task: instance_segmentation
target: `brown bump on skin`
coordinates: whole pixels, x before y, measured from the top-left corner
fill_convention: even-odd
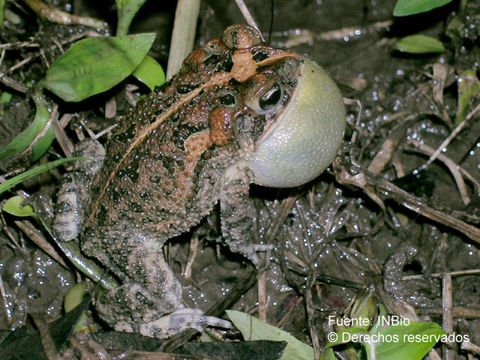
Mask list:
[[[172,218],[168,218],[170,219],[167,219],[162,222],[157,223],[155,226],[155,230],[159,232],[165,232],[168,227],[176,224],[176,221]]]
[[[231,73],[227,72],[220,72],[212,75],[209,80],[204,87],[205,88],[209,87],[210,86],[221,84],[226,84],[232,77]]]
[[[187,125],[191,124],[193,126],[197,125],[199,123],[199,119],[204,119],[208,118],[208,115],[210,111],[210,107],[207,101],[202,101],[197,104],[191,108],[188,109],[188,113],[184,116],[184,123]]]
[[[205,51],[202,49],[198,49],[193,52],[185,59],[185,63],[191,64],[193,65],[202,63],[205,58]]]
[[[233,25],[224,30],[223,42],[227,47],[233,50],[249,48],[253,46],[261,44],[263,42],[260,34],[257,29],[250,26],[240,25]]]
[[[204,130],[190,136],[184,143],[186,155],[185,158],[185,165],[183,171],[179,173],[177,178],[175,181],[175,186],[177,189],[176,195],[178,196],[177,201],[183,201],[180,199],[190,199],[193,189],[197,185],[192,182],[192,177],[190,176],[193,172],[202,154],[212,143],[210,137],[210,130]]]
[[[211,112],[210,119],[210,138],[212,142],[217,145],[222,145],[226,144],[229,140],[230,136],[230,121],[231,123],[230,113],[224,108],[217,108]]]
[[[185,141],[185,146],[187,162],[186,168],[191,162],[198,160],[202,152],[208,148],[211,144],[210,137],[210,130],[206,130],[199,132],[192,135]]]
[[[237,41],[236,45],[238,49],[242,49],[249,48],[253,45],[252,33],[248,31],[244,31],[246,30],[244,28],[240,28],[237,32]]]
[[[257,64],[253,59],[251,54],[248,50],[244,51],[239,50],[234,53],[233,60],[234,64],[233,68],[231,72],[233,78],[240,82],[244,82],[245,81],[252,76],[256,74]]]

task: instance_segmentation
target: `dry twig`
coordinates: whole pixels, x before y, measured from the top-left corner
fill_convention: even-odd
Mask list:
[[[452,283],[452,279],[450,273],[445,273],[442,277],[442,328],[449,334],[453,334],[453,312],[452,310],[453,306]],[[454,353],[451,347],[454,344],[443,344],[443,360],[454,360]]]
[[[59,10],[54,8],[39,0],[24,0],[25,3],[39,16],[49,21],[58,23],[66,25],[77,24],[95,28],[98,29],[105,29],[109,26],[104,21],[90,17],[82,17],[70,14]]]
[[[480,105],[479,103],[465,118],[452,132],[442,143],[436,150],[429,159],[426,164],[425,164],[419,169],[424,169],[428,167],[439,155],[448,145],[456,136],[459,132],[463,130],[469,122],[469,121],[480,109]]]
[[[467,205],[471,202],[462,174],[468,175],[467,178],[472,180],[472,181],[477,187],[477,189],[480,188],[480,183],[477,182],[472,175],[471,175],[464,169],[444,154],[437,154],[436,158],[445,164],[451,172],[453,176],[462,199],[463,203]],[[410,139],[409,143],[413,145],[418,149],[420,153],[434,156],[435,150],[429,146],[421,143],[414,139]]]
[[[249,25],[259,30],[260,35],[262,39],[262,41],[265,41],[258,26],[246,5],[243,0],[235,0],[237,5],[246,21]]]
[[[333,165],[335,170],[337,181],[342,184],[355,186],[360,188],[383,209],[385,209],[384,201],[390,199],[410,210],[434,221],[450,227],[464,234],[476,243],[480,243],[480,229],[456,218],[442,211],[433,208],[427,205],[423,199],[416,197],[412,195],[385,179],[381,178],[362,168],[358,165],[351,163],[347,156],[335,158]]]

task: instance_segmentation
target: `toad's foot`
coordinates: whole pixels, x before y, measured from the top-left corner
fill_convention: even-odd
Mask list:
[[[179,333],[189,328],[202,332],[205,326],[210,326],[224,328],[232,328],[231,322],[211,316],[205,316],[203,312],[199,309],[182,308],[170,314],[162,317],[153,321],[134,325],[126,322],[119,322],[115,324],[115,331],[137,332],[145,336],[160,338],[166,338]]]

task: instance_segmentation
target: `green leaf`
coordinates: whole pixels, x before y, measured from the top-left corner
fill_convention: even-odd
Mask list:
[[[139,65],[151,47],[156,35],[152,33],[144,33],[135,35],[119,37],[104,37],[84,39],[76,43],[53,63],[47,71],[46,77],[42,83],[48,89],[66,101],[78,102],[86,98],[110,89],[131,74]]]
[[[154,59],[151,56],[147,55],[140,64],[137,68],[132,75],[149,87],[152,92],[156,86],[162,85],[165,81],[165,74],[160,64]]]
[[[37,91],[32,97],[36,107],[36,112],[35,117],[31,124],[0,151],[0,161],[13,156],[17,155],[26,150],[29,146],[33,146],[33,161],[37,160],[48,148],[53,140],[54,136],[52,127],[46,130],[45,134],[36,140],[35,144],[32,145],[32,143],[42,131],[45,131],[45,128],[48,124],[50,114],[46,105],[43,95],[40,91]]]
[[[87,282],[83,281],[76,284],[70,288],[65,296],[64,301],[64,310],[68,313],[81,303],[85,295],[88,291]]]
[[[4,91],[0,96],[0,104],[4,104],[9,103],[12,99],[13,95],[10,93],[6,91]]]
[[[439,53],[443,52],[445,49],[442,43],[438,40],[434,38],[428,36],[422,35],[417,34],[417,35],[408,36],[401,39],[397,42],[396,47],[398,51],[416,54]]]
[[[34,168],[15,176],[0,184],[0,194],[10,189],[19,184],[27,179],[40,174],[44,172],[48,171],[64,163],[69,162],[85,159],[81,157],[72,157],[70,158],[66,158],[57,160]]]
[[[282,341],[286,341],[287,345],[281,358],[281,360],[314,360],[314,351],[312,347],[303,343],[284,331],[278,328],[261,321],[256,318],[239,311],[227,310],[227,315],[237,328],[242,334],[245,340],[259,340]]]
[[[0,27],[3,27],[4,19],[5,4],[5,0],[0,0]]]
[[[453,1],[454,0],[398,0],[393,12],[393,16],[407,16],[427,12],[431,10],[445,5]]]
[[[38,139],[32,147],[32,160],[35,161],[39,159],[50,147],[55,137],[54,129],[51,125],[43,136]]]
[[[36,214],[35,213],[33,208],[30,204],[24,205],[25,199],[18,195],[12,197],[6,201],[3,207],[3,211],[15,216],[20,217],[27,217],[31,216]]]
[[[83,281],[76,284],[70,288],[65,296],[64,301],[64,308],[66,313],[67,313],[73,310],[82,303],[84,297],[88,292],[87,282]],[[96,329],[96,325],[88,316],[86,311],[83,311],[76,321],[76,324],[73,333],[79,333],[83,331],[89,331],[92,327],[95,332],[99,329]]]
[[[123,36],[127,34],[132,20],[135,15],[143,4],[144,4],[146,0],[116,0],[117,12],[118,20],[116,36]]]
[[[387,317],[387,312],[384,304],[379,303],[381,304],[378,304],[378,315],[376,321],[370,330],[371,333],[376,333],[381,330],[382,326],[382,319],[388,318]]]
[[[335,354],[332,348],[330,347],[328,348],[324,348],[321,355],[320,360],[336,360]]]
[[[377,360],[401,360],[405,359],[414,360],[419,360],[423,358],[437,342],[441,340],[443,335],[447,335],[445,331],[441,329],[439,325],[435,323],[411,322],[407,325],[390,326],[372,335],[376,335],[378,339],[387,339],[384,341],[379,341],[364,343],[367,353],[374,353]]]
[[[476,75],[475,71],[471,70],[467,70],[461,74],[458,79],[458,100],[456,120],[456,124],[458,124],[464,120],[467,114],[469,107],[470,100],[480,94],[480,82]]]

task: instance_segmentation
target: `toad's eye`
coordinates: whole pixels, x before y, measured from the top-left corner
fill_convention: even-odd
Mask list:
[[[282,97],[282,91],[280,86],[276,83],[271,87],[260,97],[259,101],[259,105],[262,110],[268,110],[272,108],[276,105],[278,104]]]

